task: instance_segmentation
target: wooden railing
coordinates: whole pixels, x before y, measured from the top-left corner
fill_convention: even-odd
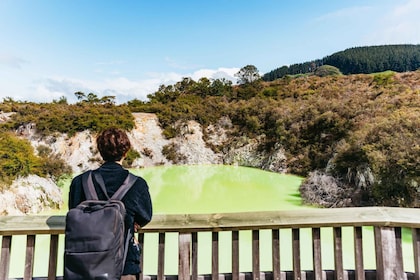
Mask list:
[[[155,270],[151,272],[146,270],[143,279],[230,279],[234,280],[245,279],[399,279],[419,279],[420,257],[420,209],[370,207],[363,208],[319,209],[291,211],[212,214],[155,215],[152,222],[144,228],[138,237],[144,248],[142,263],[153,256],[157,257]],[[8,216],[0,218],[1,251],[0,268],[0,280],[9,279],[9,272],[11,264],[12,239],[19,235],[26,235],[26,245],[21,257],[25,259],[20,279],[62,279],[62,271],[58,271],[57,264],[62,256],[62,239],[65,223],[65,216]],[[42,264],[49,269],[45,277],[33,277],[35,250],[49,250],[48,262]],[[199,240],[202,233],[210,236],[210,253],[208,258],[201,258],[205,245]],[[328,243],[332,244],[333,268],[327,268],[325,250],[323,246]],[[36,246],[36,235],[49,235],[49,248],[40,248]],[[175,234],[177,246],[177,258],[168,257],[166,249],[173,243],[171,239]],[[350,266],[344,258],[349,243],[353,260]],[[200,271],[199,262],[208,262],[211,271]],[[175,264],[177,268],[177,273],[166,273],[168,266]],[[243,271],[241,261],[252,259],[250,266]],[[374,267],[367,267],[367,256],[373,256]],[[408,253],[403,248],[408,241],[410,260],[402,258]],[[150,240],[156,240],[155,252],[150,252]],[[221,241],[222,232],[228,232],[228,242]],[[268,247],[260,237],[269,235]],[[310,260],[309,269],[305,268],[304,260]],[[244,242],[249,244],[251,250],[244,249]],[[227,260],[229,260],[228,271],[220,271],[225,269]],[[156,239],[148,239],[148,235],[155,235]],[[287,269],[285,263],[291,263],[291,267]],[[251,238],[243,238],[246,232]],[[407,264],[413,268],[407,272]],[[372,239],[365,235],[370,232]],[[369,238],[374,244],[369,245]]]

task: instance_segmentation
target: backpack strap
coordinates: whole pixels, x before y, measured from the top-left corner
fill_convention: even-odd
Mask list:
[[[122,200],[122,199],[129,190],[134,184],[137,180],[137,177],[134,175],[130,173],[128,173],[128,174],[122,185],[119,188],[114,194],[111,198],[111,199],[118,200]]]
[[[89,172],[85,172],[82,176],[82,184],[86,199],[89,200],[98,200],[98,198],[93,182],[92,177],[92,173],[91,171]]]
[[[91,171],[91,174],[92,172],[94,176],[96,181],[99,185],[107,200],[111,199],[110,198],[108,195],[104,181],[102,176],[96,169],[95,171]]]
[[[128,175],[121,186],[120,186],[110,199],[108,196],[105,185],[102,175],[98,172],[93,172],[96,181],[100,186],[102,190],[105,194],[108,200],[111,199],[116,200],[122,200],[122,199],[129,190],[134,184],[136,182],[137,178],[136,176],[130,173],[128,173]]]

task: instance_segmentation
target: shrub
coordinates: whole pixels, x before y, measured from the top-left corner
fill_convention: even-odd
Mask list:
[[[330,65],[323,65],[315,69],[314,74],[315,75],[320,77],[333,76],[338,75],[342,75],[342,74],[338,68]]]

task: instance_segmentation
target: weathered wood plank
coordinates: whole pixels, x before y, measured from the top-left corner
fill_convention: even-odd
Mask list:
[[[189,233],[180,233],[179,236],[179,256],[178,275],[178,279],[181,280],[190,280],[190,256],[191,238],[191,234]]]
[[[292,245],[293,265],[294,279],[296,280],[300,280],[302,276],[301,266],[300,247],[300,232],[299,228],[293,228],[292,231]]]
[[[272,262],[273,280],[281,280],[280,261],[280,233],[279,229],[273,229],[272,232]]]
[[[26,247],[25,266],[24,273],[24,280],[28,280],[32,279],[33,274],[34,262],[35,241],[36,236],[34,235],[29,235],[27,236]]]
[[[364,264],[363,255],[363,242],[362,227],[354,227],[354,241],[355,261],[355,279],[358,280],[364,280],[365,278]]]
[[[415,279],[418,280],[420,279],[420,229],[418,228],[413,228],[412,231],[412,235],[413,251],[414,261],[415,275]]]
[[[212,235],[212,280],[218,280],[219,278],[219,233],[217,232],[213,232]]]
[[[165,271],[164,273],[165,265],[165,233],[160,232],[158,236],[158,268],[157,279],[160,280],[164,280],[164,279]]]
[[[11,251],[12,245],[11,247],[12,241],[12,236],[3,236],[2,239],[2,246],[0,264],[0,280],[5,280],[9,279],[10,258]]]
[[[59,235],[55,234],[54,234],[50,236],[50,249],[49,256],[48,275],[48,280],[54,280],[56,279],[57,271],[58,249],[59,237]]]
[[[139,280],[143,280],[144,278],[143,267],[144,267],[144,233],[138,233],[137,236],[137,240],[138,238],[139,245],[143,252],[141,255],[140,253],[140,265],[139,263],[141,273],[140,274]]]
[[[313,266],[315,279],[322,279],[322,272],[321,251],[321,233],[320,228],[313,228],[312,231],[313,254]]]
[[[260,255],[259,236],[259,230],[253,230],[252,233],[252,270],[253,280],[259,280],[260,278]]]
[[[377,262],[376,270],[379,279],[403,279],[404,275],[403,271],[401,271],[402,265],[397,262],[401,261],[403,260],[398,260],[397,252],[396,237],[394,228],[386,227],[375,227],[374,233],[375,235],[375,246]]]
[[[232,231],[232,280],[239,280],[239,256],[240,258],[239,249],[239,231]]]
[[[393,238],[395,238],[395,265],[396,273],[402,277],[404,269],[403,266],[403,262],[402,243],[402,231],[401,227],[398,227],[394,228],[394,234]]]
[[[334,261],[336,277],[335,279],[340,280],[344,279],[343,255],[342,244],[342,228],[340,227],[337,227],[333,228],[334,248]]]
[[[358,226],[378,226],[401,227],[416,228],[420,223],[420,209],[409,208],[375,207],[362,207],[360,208],[316,209],[292,211],[276,211],[233,213],[209,214],[188,214],[154,215],[153,220],[140,231],[145,232],[150,232],[163,231],[167,232],[190,231],[220,231],[264,229],[281,228],[296,228]],[[0,218],[0,235],[55,234],[64,234],[65,216],[5,216]]]
[[[192,272],[191,279],[193,280],[197,280],[198,278],[198,233],[196,232],[194,232],[190,235],[192,235],[192,257],[191,255],[192,263]]]

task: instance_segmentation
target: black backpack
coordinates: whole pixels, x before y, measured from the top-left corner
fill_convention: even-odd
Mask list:
[[[111,198],[108,196],[103,179],[99,172],[91,171],[83,174],[82,179],[83,188],[87,199],[79,204],[76,208],[70,209],[66,216],[65,237],[64,268],[64,279],[69,280],[74,280],[79,279],[90,280],[111,279],[115,280],[120,278],[124,268],[129,241],[132,236],[129,228],[127,231],[127,236],[125,236],[125,227],[124,222],[126,209],[121,200],[138,178],[130,173],[123,183]],[[108,200],[103,201],[98,199],[92,179],[92,173]]]

